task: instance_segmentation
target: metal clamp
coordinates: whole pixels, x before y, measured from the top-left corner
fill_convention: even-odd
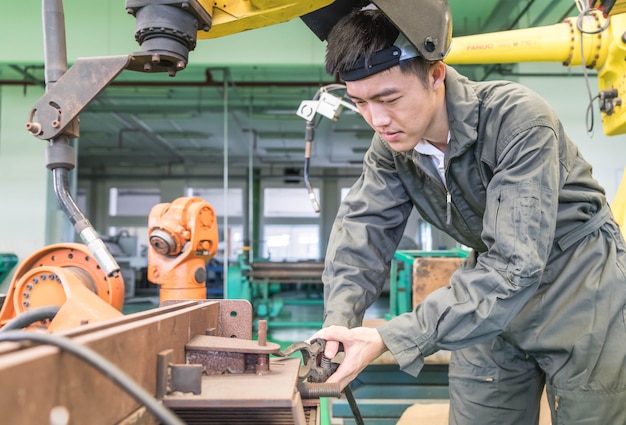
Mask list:
[[[291,345],[277,355],[283,357],[289,357],[298,351],[302,356],[303,363],[298,374],[300,380],[310,382],[320,383],[325,382],[330,375],[334,372],[335,368],[330,359],[324,356],[326,341],[321,339],[313,339],[310,343],[306,342],[298,342]]]

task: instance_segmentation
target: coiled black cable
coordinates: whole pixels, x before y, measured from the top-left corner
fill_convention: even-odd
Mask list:
[[[25,328],[39,321],[48,320],[52,320],[56,315],[60,308],[59,306],[42,306],[25,311],[9,321],[0,329],[0,332],[7,332],[13,330],[17,330]]]

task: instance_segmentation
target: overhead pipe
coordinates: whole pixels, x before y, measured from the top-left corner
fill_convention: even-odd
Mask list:
[[[216,68],[206,68],[204,73],[206,78],[202,81],[182,81],[170,79],[159,81],[113,81],[107,86],[112,87],[208,87],[223,88],[225,84],[224,80],[217,80],[213,78],[212,72]],[[318,80],[312,81],[237,81],[229,80],[226,84],[230,87],[317,87],[326,83]],[[44,84],[31,79],[27,80],[0,80],[0,85],[16,85],[21,86],[40,85]],[[340,81],[338,74],[334,81],[339,83]]]

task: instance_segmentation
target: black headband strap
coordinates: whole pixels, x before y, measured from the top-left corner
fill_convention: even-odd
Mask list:
[[[382,50],[375,52],[366,64],[364,56],[357,61],[352,69],[339,72],[340,78],[345,81],[356,81],[370,76],[399,64],[403,60],[413,58],[419,56],[417,49],[400,33],[392,46]]]

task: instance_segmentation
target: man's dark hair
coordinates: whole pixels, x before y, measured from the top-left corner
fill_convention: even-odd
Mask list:
[[[391,47],[398,36],[400,32],[387,17],[384,13],[376,9],[356,10],[345,16],[334,26],[327,38],[326,61],[326,70],[328,74],[333,75],[339,72],[351,71],[361,58],[365,57],[365,63],[369,63],[373,54],[381,50]],[[431,63],[419,55],[418,57],[400,61],[400,68],[402,72],[414,72],[423,83],[427,83],[428,70]]]

